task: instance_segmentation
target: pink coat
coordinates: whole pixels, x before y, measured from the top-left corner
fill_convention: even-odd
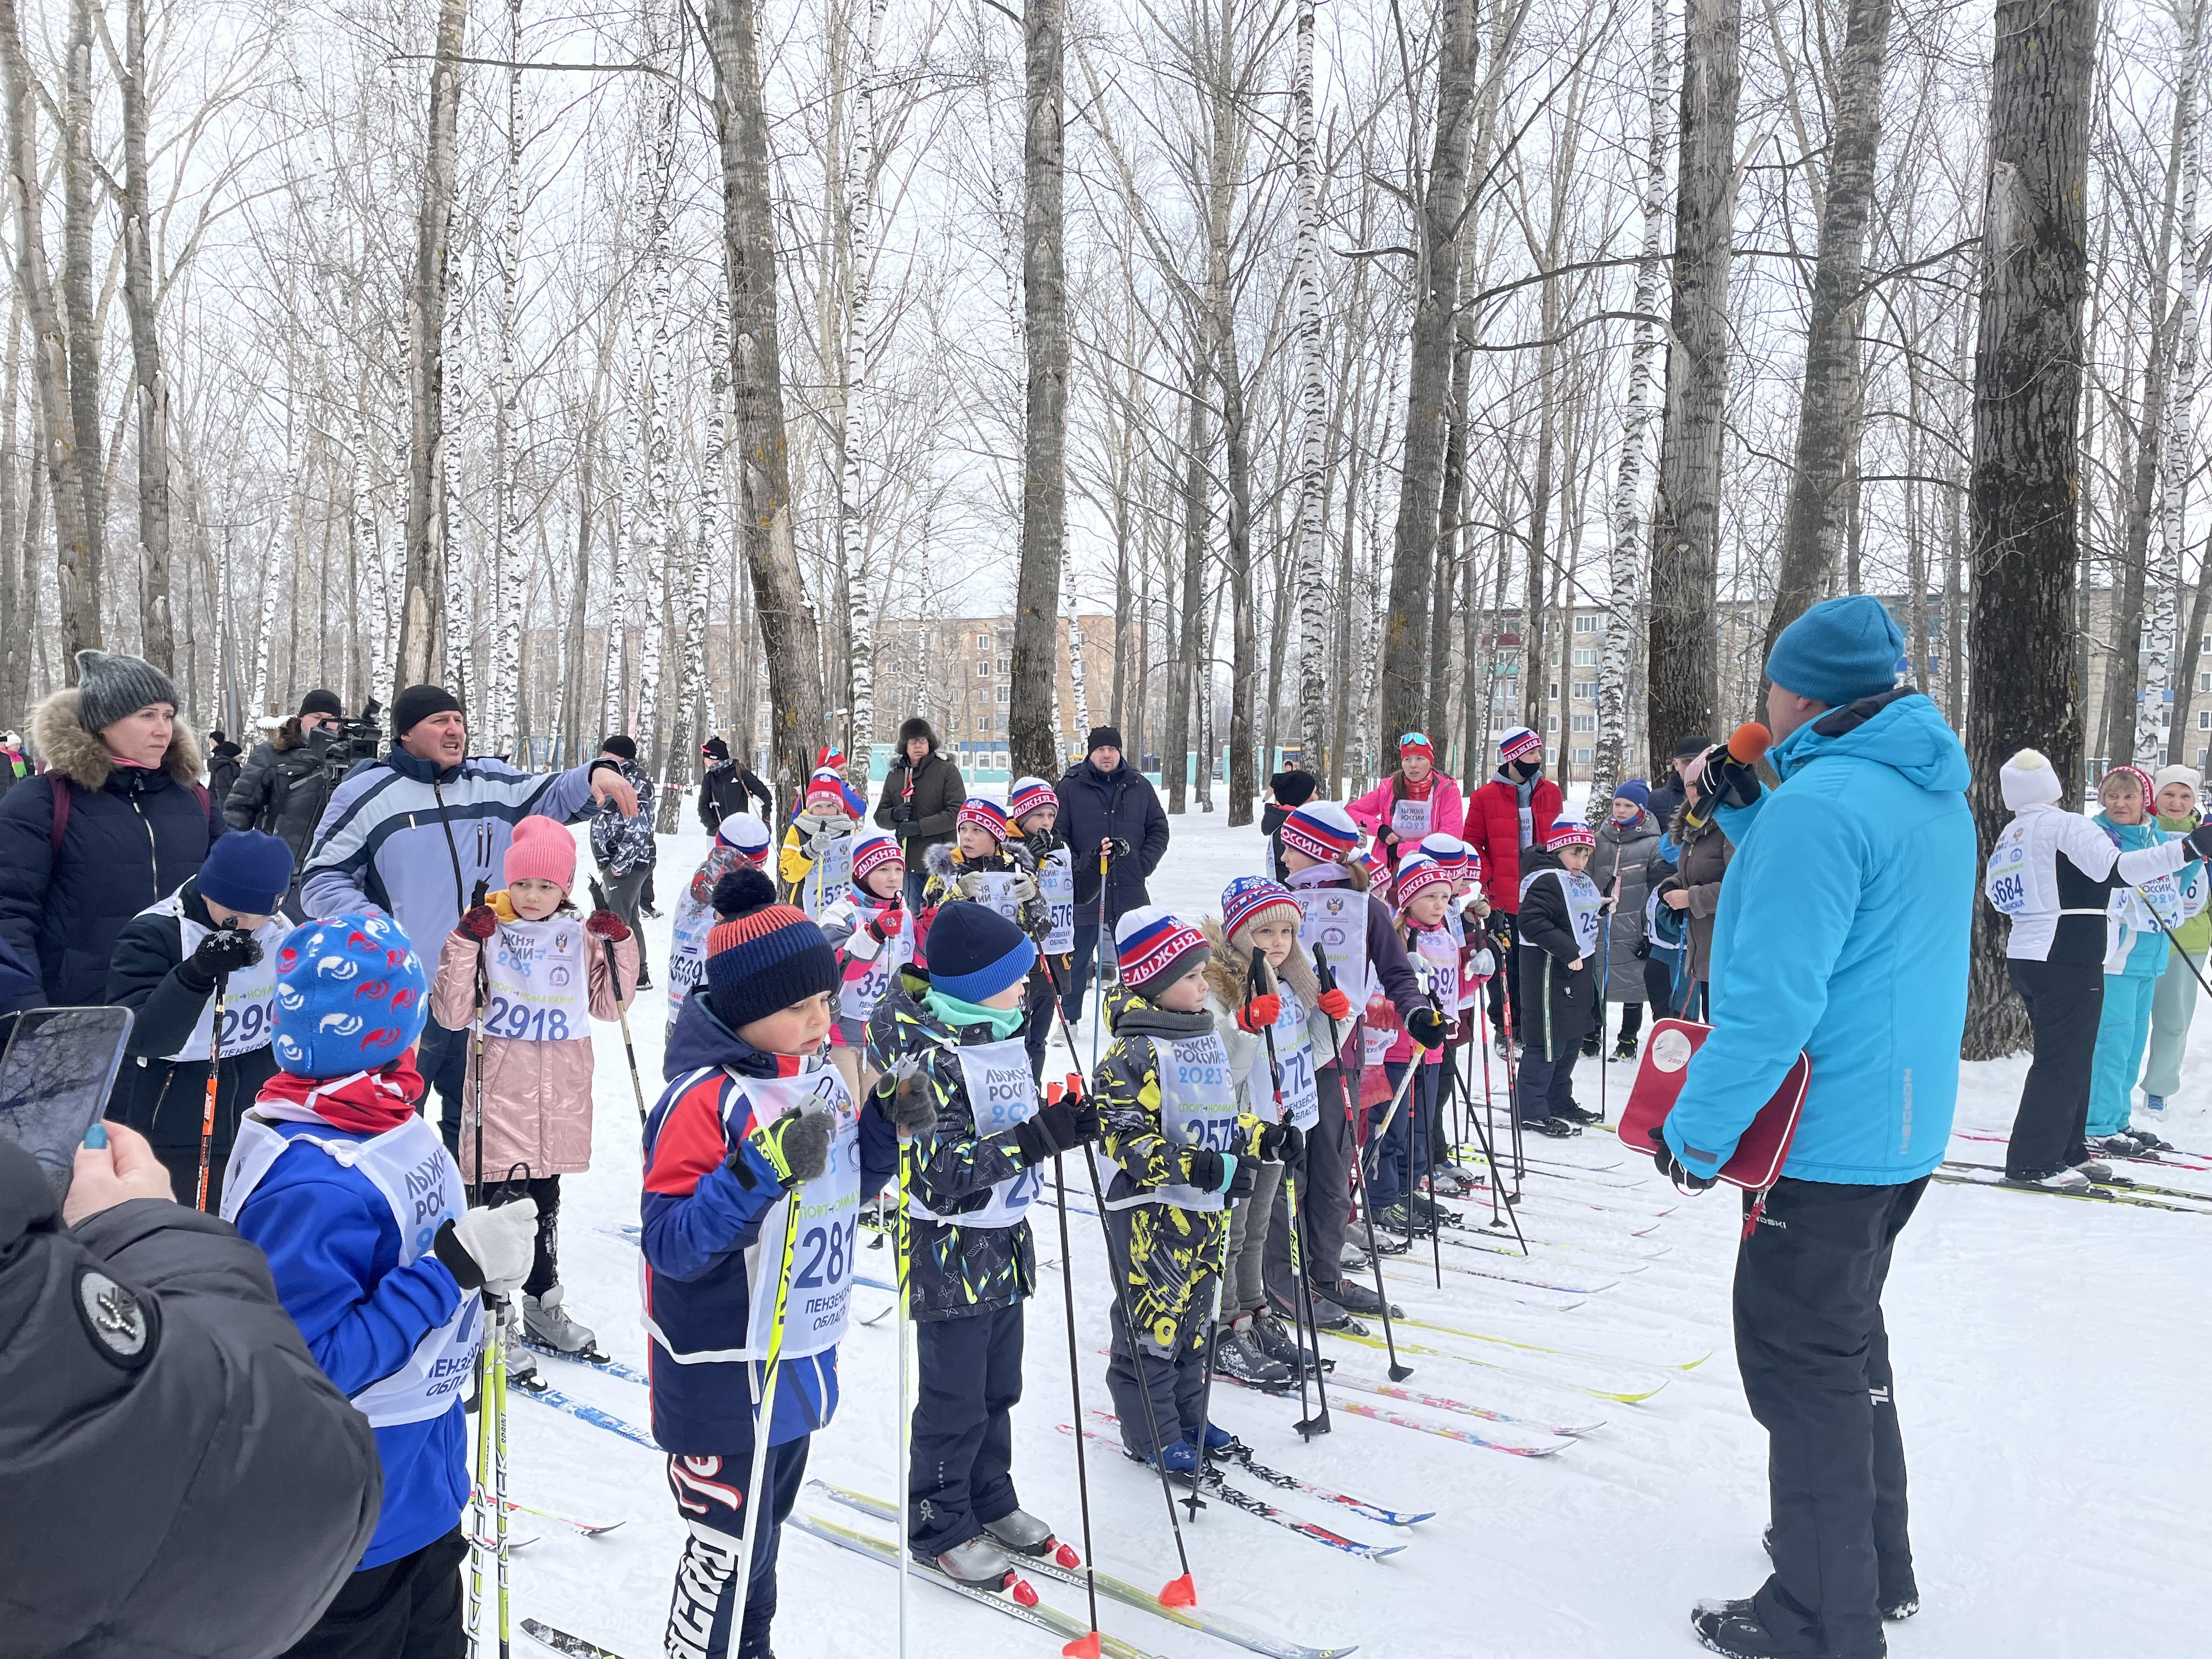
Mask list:
[[[1431,770],[1430,819],[1428,833],[1444,833],[1457,836],[1463,836],[1464,806],[1457,782],[1437,769]],[[1346,814],[1372,834],[1389,826],[1392,815],[1395,773],[1385,776],[1374,788],[1346,805]],[[1390,868],[1395,871],[1397,848],[1384,843],[1384,854]]]
[[[593,1054],[589,1034],[567,1041],[537,1041],[487,1035],[483,1040],[484,1121],[483,1163],[485,1179],[534,1178],[583,1171],[591,1166]],[[447,936],[431,994],[430,1018],[453,1030],[471,1026],[475,1018],[478,941],[456,930]],[[618,1013],[604,940],[587,934],[589,1012],[594,1019],[612,1020]],[[476,1038],[471,1031],[459,1159],[465,1179],[476,1180]],[[639,957],[635,932],[613,947],[627,1006],[634,998]]]

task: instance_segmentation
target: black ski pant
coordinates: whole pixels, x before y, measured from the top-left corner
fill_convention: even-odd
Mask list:
[[[1485,924],[1492,934],[1492,945],[1501,967],[1488,981],[1488,1008],[1493,1036],[1503,1036],[1507,1033],[1502,1010],[1510,1012],[1510,1035],[1516,1040],[1523,1039],[1522,1002],[1516,965],[1518,960],[1517,919],[1513,914],[1494,910]]]
[[[672,1659],[729,1659],[736,1596],[736,1571],[744,1532],[753,1507],[744,1489],[751,1474],[750,1455],[669,1457],[669,1485],[690,1531],[673,1586],[664,1653]],[[781,1526],[792,1512],[805,1479],[811,1435],[770,1446],[763,1468],[767,1508],[758,1517],[764,1528],[752,1547],[743,1626],[735,1646],[736,1659],[770,1659],[770,1628],[778,1602],[776,1570]]]
[[[459,1527],[410,1554],[351,1574],[315,1625],[283,1656],[283,1659],[459,1659],[466,1647],[462,1596],[462,1569],[468,1548],[464,1531]]]
[[[1042,1087],[1048,1042],[1055,1022],[1054,1005],[1056,1000],[1051,980],[1033,975],[1025,992],[1024,1046],[1035,1081]],[[1070,1066],[1077,1065],[1071,1055]]]
[[[1022,1396],[1024,1304],[1018,1303],[960,1316],[921,1322],[915,1326],[921,1379],[911,1431],[908,1524],[911,1544],[921,1555],[937,1557],[979,1535],[986,1523],[1000,1520],[1019,1506],[1011,1476],[1012,1442],[1011,1410]]]
[[[1561,1107],[1573,1105],[1572,1073],[1581,1051],[1578,1039],[1563,1042],[1558,1059],[1546,1059],[1540,1053],[1540,1044],[1532,1042],[1521,1055],[1517,1077],[1519,1120],[1525,1124],[1554,1116]]]
[[[539,1297],[559,1283],[557,1231],[561,1195],[559,1176],[489,1181],[483,1188],[466,1188],[469,1203],[495,1208],[527,1196],[537,1202],[537,1217],[532,1267],[522,1288],[526,1295]]]
[[[2033,1057],[2022,1091],[2006,1156],[2006,1173],[2015,1177],[2041,1177],[2088,1159],[2084,1142],[2094,1052],[2105,992],[2101,963],[2057,963],[2014,959],[2008,963],[2008,976],[2027,1006],[2033,1030]]]
[[[1773,1572],[1753,1599],[1759,1621],[1778,1641],[1809,1659],[1877,1659],[1886,1651],[1881,1607],[1917,1594],[1908,1536],[1905,1467],[1881,1299],[1895,1240],[1927,1188],[1926,1176],[1899,1186],[1862,1186],[1781,1179],[1740,1249],[1734,1288],[1734,1322],[1739,1367],[1751,1413],[1768,1432]]]
[[[1316,1295],[1327,1295],[1340,1279],[1340,1260],[1351,1215],[1352,1137],[1343,1096],[1344,1077],[1340,1066],[1329,1066],[1316,1073],[1319,1120],[1307,1135],[1304,1170],[1284,1180],[1297,1180],[1301,1251]],[[1285,1189],[1278,1199],[1270,1220],[1264,1261],[1264,1277],[1270,1302],[1285,1314],[1299,1306],[1297,1277],[1291,1267],[1288,1228],[1288,1194]]]
[[[1179,1322],[1170,1332],[1150,1330],[1133,1340],[1123,1316],[1123,1298],[1117,1294],[1109,1310],[1112,1340],[1106,1379],[1126,1449],[1157,1462],[1159,1452],[1180,1438],[1197,1446],[1202,1431],[1208,1331],[1213,1311],[1218,1269],[1213,1264],[1197,1264],[1190,1297]],[[1129,1210],[1109,1211],[1109,1267],[1121,1284],[1132,1243]]]
[[[1655,950],[1644,961],[1644,985],[1654,1020],[1674,1017],[1674,962],[1679,958],[1663,957]]]

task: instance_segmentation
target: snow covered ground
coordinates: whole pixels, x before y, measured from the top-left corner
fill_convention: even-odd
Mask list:
[[[1407,1547],[1387,1563],[1354,1559],[1214,1502],[1185,1530],[1201,1605],[1316,1647],[1357,1644],[1371,1658],[1640,1659],[1697,1652],[1686,1614],[1698,1596],[1748,1595],[1764,1577],[1765,1439],[1745,1410],[1729,1348],[1729,1281],[1738,1218],[1728,1192],[1682,1200],[1598,1132],[1540,1153],[1602,1171],[1581,1178],[1531,1178],[1522,1224],[1549,1239],[1529,1261],[1446,1248],[1446,1262],[1593,1290],[1568,1294],[1452,1270],[1435,1289],[1426,1252],[1391,1267],[1392,1295],[1411,1317],[1595,1358],[1553,1355],[1401,1327],[1415,1389],[1593,1433],[1564,1443],[1491,1421],[1340,1390],[1333,1401],[1385,1407],[1422,1423],[1563,1449],[1547,1457],[1515,1456],[1340,1412],[1333,1435],[1301,1445],[1289,1406],[1221,1387],[1214,1415],[1280,1469],[1434,1519],[1404,1530],[1294,1494],[1267,1492],[1285,1509],[1369,1543]],[[1899,1245],[1887,1304],[1909,1457],[1923,1613],[1891,1631],[1892,1653],[1917,1659],[2203,1654],[2212,1622],[2212,1474],[2203,1395],[2212,1365],[2204,1273],[2212,1218],[1936,1184]],[[510,1406],[510,1494],[520,1501],[623,1527],[595,1539],[522,1515],[515,1528],[539,1540],[513,1558],[514,1618],[538,1617],[635,1659],[657,1653],[682,1529],[658,1455],[536,1401]],[[600,1028],[594,1169],[565,1182],[562,1255],[571,1307],[617,1358],[642,1368],[635,1248],[617,1231],[638,1221],[639,1133],[618,1033]],[[895,1651],[898,1580],[891,1570],[787,1528],[775,1645],[781,1659]],[[1051,1213],[1039,1212],[1042,1286],[1029,1320],[1026,1397],[1017,1413],[1015,1473],[1024,1505],[1079,1542],[1058,1245]],[[812,1474],[888,1498],[896,1489],[896,1321],[853,1328],[842,1349],[843,1407],[812,1449]],[[1090,1485],[1100,1565],[1152,1588],[1177,1571],[1156,1480],[1110,1450],[1093,1448]],[[1213,910],[1225,880],[1261,867],[1258,832],[1196,813],[1181,818],[1153,898],[1194,913]],[[1052,1656],[1057,1640],[918,1580],[910,1593],[911,1653]],[[1109,1291],[1096,1220],[1070,1215],[1085,1406],[1102,1406]],[[1103,1628],[1152,1656],[1227,1656],[1240,1650],[1101,1599]],[[560,1390],[642,1429],[649,1416],[641,1386],[550,1358],[542,1367]],[[1959,1127],[2003,1133],[2026,1062],[1967,1066]],[[2199,1020],[2173,1142],[2212,1150],[2212,1020]],[[665,1000],[656,988],[632,1021],[648,1101],[657,1095]],[[708,846],[696,830],[663,840],[659,886],[665,912]],[[1380,1379],[1384,1355],[1330,1340],[1341,1370]],[[1038,1578],[1044,1601],[1082,1617],[1082,1591]],[[2212,1159],[2156,1179],[2212,1191]],[[646,927],[657,978],[669,944],[665,919]],[[1961,1139],[1954,1157],[1999,1163],[2000,1146]],[[890,1281],[888,1250],[863,1252],[861,1273]],[[851,1511],[816,1504],[830,1519],[890,1535]],[[1656,1395],[1635,1405],[1591,1397],[1587,1389]],[[1632,1070],[1616,1066],[1607,1091],[1616,1113]],[[1595,1065],[1584,1061],[1577,1094],[1596,1104]],[[890,1298],[863,1287],[855,1313],[875,1314]]]

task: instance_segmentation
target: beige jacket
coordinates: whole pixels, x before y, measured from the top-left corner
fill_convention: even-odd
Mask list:
[[[587,1036],[562,1042],[487,1036],[483,1039],[484,1122],[483,1164],[486,1180],[537,1178],[588,1170],[592,1148],[593,1056],[592,1039]],[[431,994],[431,1018],[451,1030],[473,1027],[478,941],[456,930],[446,938]],[[477,1036],[471,1029],[459,1160],[465,1180],[476,1183]],[[614,1020],[617,1009],[604,941],[589,936],[589,1012],[594,1019]],[[635,932],[613,947],[626,1006],[634,1000],[639,941]]]

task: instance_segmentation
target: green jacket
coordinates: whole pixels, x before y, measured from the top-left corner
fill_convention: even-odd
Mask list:
[[[2174,942],[2188,955],[2201,957],[2212,948],[2212,905],[2173,929]],[[2172,817],[2160,814],[2156,820],[2160,829],[2185,834],[2198,827],[2200,820],[2195,814],[2185,817]]]

